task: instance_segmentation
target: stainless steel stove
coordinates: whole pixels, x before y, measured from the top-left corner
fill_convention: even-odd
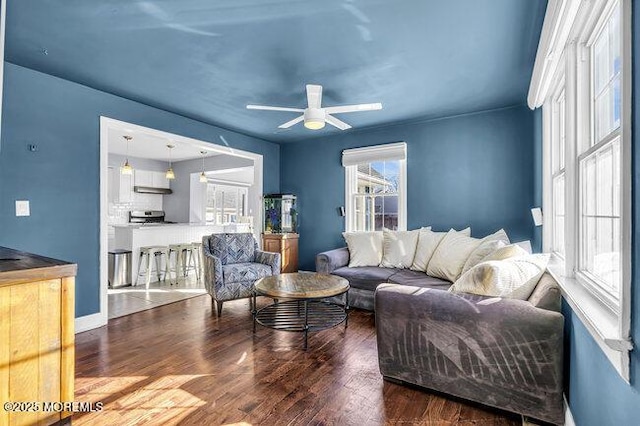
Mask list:
[[[166,221],[165,218],[165,212],[161,210],[143,210],[139,211],[129,211],[129,222],[132,223],[155,224],[161,224],[163,223],[168,224],[176,222]]]

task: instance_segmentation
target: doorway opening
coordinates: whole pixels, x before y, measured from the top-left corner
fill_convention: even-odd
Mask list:
[[[258,242],[262,227],[263,160],[262,155],[229,147],[223,135],[219,135],[222,145],[170,133],[106,117],[100,119],[100,312],[76,322],[77,332],[103,326],[111,318],[154,307],[205,292],[201,277],[197,278],[194,270],[187,271],[187,277],[178,269],[174,260],[159,259],[159,269],[154,260],[148,291],[145,276],[138,277],[139,248],[146,244],[150,246],[166,246],[170,244],[195,243],[204,235],[216,232],[253,232]],[[129,257],[130,273],[125,266],[125,282],[119,281],[118,288],[109,288],[109,253],[119,250],[131,251]],[[131,219],[141,212],[148,216],[161,216],[160,223],[137,224]],[[168,261],[171,272],[164,281],[157,279],[157,268],[164,275]],[[132,171],[122,170],[125,163],[132,167]],[[169,179],[169,168],[176,178]],[[112,271],[112,287],[116,274]],[[110,305],[110,294],[121,295],[113,297]],[[118,306],[116,298],[123,302]],[[141,273],[146,269],[143,263]]]

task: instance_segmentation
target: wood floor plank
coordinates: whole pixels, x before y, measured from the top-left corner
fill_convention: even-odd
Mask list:
[[[373,313],[356,310],[351,311],[348,329],[341,326],[309,335],[309,350],[304,352],[302,334],[279,332],[259,327],[254,335],[247,300],[227,302],[221,319],[212,312],[209,296],[201,296],[109,321],[109,326],[76,335],[76,401],[102,402],[106,405],[101,413],[77,413],[72,422],[79,425],[173,425],[396,425],[520,425],[517,416],[465,404],[424,390],[383,381],[378,369],[374,320]]]

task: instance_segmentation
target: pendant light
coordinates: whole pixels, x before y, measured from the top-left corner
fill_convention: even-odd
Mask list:
[[[202,156],[202,171],[200,175],[199,180],[202,183],[207,183],[208,180],[204,170],[205,166],[205,157],[207,153],[206,151],[200,151],[200,152]]]
[[[129,142],[133,139],[130,135],[126,135],[122,137],[126,140],[126,155],[124,164],[122,165],[120,170],[122,175],[132,175],[133,173],[133,167],[129,164],[128,160],[129,146]]]
[[[175,174],[172,168],[171,151],[175,146],[168,143],[167,147],[169,150],[169,167],[167,170],[165,175],[166,179],[172,180],[175,179]]]

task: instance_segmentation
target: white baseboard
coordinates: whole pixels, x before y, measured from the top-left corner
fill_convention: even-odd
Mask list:
[[[106,315],[104,315],[100,312],[97,313],[81,317],[75,319],[75,334],[101,327],[107,324],[108,319]]]
[[[566,395],[563,395],[564,402],[565,408],[565,426],[576,426],[575,422],[572,415],[568,402],[566,398]]]

